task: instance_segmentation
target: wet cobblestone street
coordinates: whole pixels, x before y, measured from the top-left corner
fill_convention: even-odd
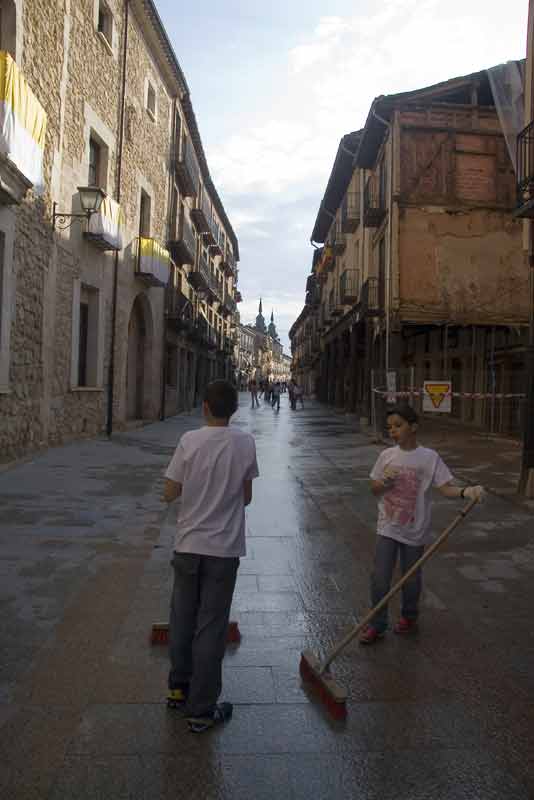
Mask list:
[[[0,474],[1,556],[0,793],[5,799],[180,798],[248,800],[350,797],[365,800],[530,800],[534,795],[534,631],[532,626],[534,555],[531,512],[493,495],[464,522],[426,568],[420,635],[406,640],[389,633],[375,648],[352,645],[334,662],[333,673],[349,692],[347,721],[335,723],[300,681],[298,670],[301,649],[322,653],[368,609],[368,589],[375,539],[376,502],[369,491],[368,471],[381,450],[348,419],[313,404],[292,413],[284,394],[279,414],[263,403],[254,412],[243,394],[234,423],[256,436],[260,474],[247,515],[248,551],[240,566],[232,616],[238,622],[243,640],[225,656],[223,698],[235,704],[233,720],[226,727],[195,738],[165,704],[167,661],[165,649],[148,645],[151,623],[166,618],[171,582],[169,562],[176,509],[165,510],[159,500],[163,472],[181,432],[201,424],[198,415],[178,417],[106,440],[88,441],[50,451]],[[434,520],[436,534],[453,519],[459,504],[435,494]]]

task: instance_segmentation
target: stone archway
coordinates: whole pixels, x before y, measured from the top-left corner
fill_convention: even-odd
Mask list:
[[[147,395],[147,388],[150,378],[150,354],[152,346],[152,332],[150,306],[145,294],[138,294],[133,304],[128,326],[128,341],[126,383],[126,416],[127,420],[143,419],[147,417],[147,408],[150,399]]]

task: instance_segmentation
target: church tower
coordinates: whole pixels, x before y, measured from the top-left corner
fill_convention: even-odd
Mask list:
[[[274,311],[272,311],[271,315],[271,319],[270,323],[268,327],[268,333],[274,340],[278,340],[278,335],[276,327],[274,321]]]
[[[263,334],[267,334],[267,330],[265,320],[262,314],[262,301],[260,297],[259,308],[259,312],[256,318],[255,328],[259,332]]]

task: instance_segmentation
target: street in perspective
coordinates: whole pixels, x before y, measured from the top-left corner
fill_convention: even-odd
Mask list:
[[[163,0],[0,0],[0,799],[24,800],[534,800],[534,0],[447,0],[385,0],[380,4],[347,0],[226,0],[192,4]]]
[[[332,665],[333,675],[348,691],[346,720],[334,721],[317,696],[299,679],[300,652],[308,647],[322,655],[369,607],[368,589],[375,541],[376,502],[369,491],[369,471],[382,447],[345,417],[314,404],[293,412],[285,396],[278,414],[266,402],[252,410],[244,393],[232,425],[255,436],[260,473],[247,514],[247,554],[240,564],[231,617],[239,626],[242,641],[228,646],[223,665],[223,698],[235,704],[232,722],[199,738],[188,733],[185,720],[166,707],[168,648],[150,645],[151,624],[168,618],[176,508],[165,509],[160,499],[163,474],[181,434],[202,424],[198,415],[176,417],[116,437],[53,449],[0,475],[2,506],[2,797],[67,798],[314,797],[409,798],[531,798],[534,788],[532,692],[534,677],[532,508],[490,494],[427,565],[418,636],[404,639],[391,632],[372,649],[353,643]],[[435,497],[433,534],[446,527],[464,502]],[[453,468],[460,484],[469,483],[477,467],[465,449]]]

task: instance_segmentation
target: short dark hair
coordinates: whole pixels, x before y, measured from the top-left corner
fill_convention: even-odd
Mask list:
[[[419,419],[418,415],[412,407],[407,404],[400,404],[389,407],[386,414],[386,419],[393,415],[397,415],[410,424],[414,424],[418,423]]]
[[[204,401],[206,402],[213,417],[220,419],[229,419],[236,411],[238,407],[238,396],[236,388],[229,382],[225,380],[220,379],[211,382],[207,385],[204,396]]]

